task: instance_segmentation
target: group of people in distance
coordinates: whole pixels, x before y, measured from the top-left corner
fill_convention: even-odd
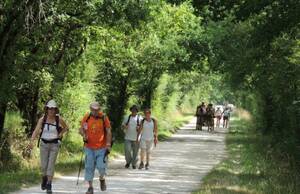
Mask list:
[[[223,128],[228,128],[229,124],[230,116],[232,110],[231,109],[229,106],[225,105],[223,111],[219,105],[215,111],[215,109],[211,103],[207,105],[203,102],[198,106],[197,107],[195,116],[197,117],[196,128],[196,130],[202,130],[202,127],[206,125],[208,127],[208,131],[211,132],[213,132],[215,127],[220,128],[221,119],[223,118]],[[215,119],[216,121],[216,126],[215,123]]]
[[[85,194],[93,194],[94,192],[93,181],[96,169],[99,171],[99,177],[100,187],[102,191],[106,191],[106,183],[105,179],[107,168],[107,157],[110,152],[112,144],[112,134],[110,120],[101,110],[101,105],[97,102],[92,102],[90,105],[90,111],[83,116],[80,124],[79,133],[82,137],[84,142],[85,164],[85,173],[84,178],[88,185],[88,189]],[[41,171],[42,175],[41,189],[46,191],[48,193],[52,193],[52,181],[54,174],[55,163],[60,149],[62,138],[69,128],[65,121],[59,114],[58,106],[54,100],[51,100],[46,103],[43,116],[39,119],[31,137],[30,142],[27,148],[30,152],[33,148],[35,140],[38,140],[38,145],[40,152]],[[144,117],[138,114],[138,107],[135,105],[130,108],[131,114],[125,117],[122,126],[125,133],[125,141],[124,145],[126,162],[125,168],[129,168],[131,164],[133,169],[136,169],[138,160],[138,151],[141,149],[139,169],[149,169],[150,163],[150,154],[152,149],[158,142],[158,131],[156,119],[151,117],[151,110],[147,108],[144,111]]]

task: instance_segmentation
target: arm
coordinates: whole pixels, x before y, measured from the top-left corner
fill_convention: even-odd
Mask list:
[[[112,145],[111,146],[112,140],[112,135],[110,122],[107,116],[106,115],[105,119],[104,123],[105,122],[106,129],[105,127],[106,133],[106,138],[105,136],[106,140],[106,146],[109,150],[110,149]]]
[[[112,138],[111,128],[106,128],[106,147],[110,149],[112,145],[111,146]]]
[[[195,116],[199,116],[198,111],[199,107],[197,107]]]
[[[138,128],[137,132],[136,143],[140,142],[139,141],[139,137],[142,131],[142,126],[141,124]]]
[[[154,141],[155,147],[158,142],[158,129],[157,122],[158,121],[154,120]]]
[[[84,125],[86,122],[87,116],[85,115],[83,119],[82,119],[80,123],[79,134],[83,137],[83,141],[86,142],[87,142],[87,137],[85,132]]]
[[[43,118],[40,118],[38,121],[37,125],[36,125],[35,129],[32,134],[31,139],[29,146],[32,150],[33,147],[33,144],[35,140],[40,134],[42,129],[40,128],[42,128]]]
[[[69,128],[64,120],[60,117],[59,120],[59,122],[62,128],[62,130],[59,135],[59,137],[62,137],[64,133],[68,132]]]
[[[125,117],[123,120],[122,125],[123,126],[121,126],[124,132],[126,133],[127,128],[128,130],[128,125],[126,125],[126,123],[128,119],[128,118]]]

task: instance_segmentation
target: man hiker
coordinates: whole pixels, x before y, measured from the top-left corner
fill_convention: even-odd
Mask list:
[[[102,111],[101,113],[101,108],[98,102],[92,102],[90,105],[90,112],[85,115],[81,122],[80,133],[83,137],[85,144],[84,143],[85,157],[85,181],[87,181],[89,185],[88,189],[86,194],[94,194],[93,184],[93,180],[96,167],[100,175],[99,179],[100,181],[100,187],[102,191],[106,191],[106,185],[105,178],[107,166],[106,157],[106,152],[110,151],[112,138],[111,127],[109,119]]]
[[[196,114],[197,119],[196,126],[196,130],[202,130],[202,127],[204,123],[206,114],[206,107],[204,102],[202,102],[202,104],[197,107]]]
[[[145,118],[143,119],[137,134],[136,141],[138,143],[140,143],[140,147],[141,151],[140,157],[141,163],[140,161],[139,169],[143,169],[145,167],[146,170],[148,170],[150,165],[150,157],[151,151],[153,147],[153,143],[154,143],[155,147],[158,141],[158,132],[157,121],[153,118],[151,116],[151,110],[149,109],[145,109],[144,114]],[[146,155],[146,165],[144,165],[145,153]]]
[[[228,128],[230,117],[230,113],[231,111],[229,107],[225,107],[225,108],[222,114],[223,116],[223,128]]]
[[[209,103],[211,104],[208,104],[208,106],[206,110],[206,118],[207,122],[208,130],[209,131],[213,132],[214,130],[214,123],[215,111],[213,107],[213,104]]]
[[[138,115],[138,107],[134,104],[130,109],[131,113],[130,115],[125,117],[122,124],[122,127],[125,133],[125,141],[124,145],[125,153],[125,157],[126,163],[125,168],[129,168],[131,164],[133,169],[136,169],[136,166],[138,158],[137,157],[139,148],[139,144],[136,143],[137,132],[143,119],[142,116]]]
[[[31,141],[28,147],[31,149],[33,148],[34,140],[38,138],[38,146],[40,149],[40,161],[42,174],[42,178],[41,189],[47,191],[47,193],[52,193],[52,181],[54,174],[54,169],[62,138],[64,133],[68,131],[68,127],[63,119],[58,115],[59,111],[57,104],[54,100],[49,100],[45,106],[44,111],[44,115],[39,119],[31,138]]]

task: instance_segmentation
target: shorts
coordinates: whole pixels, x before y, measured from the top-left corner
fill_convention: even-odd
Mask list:
[[[141,139],[140,144],[140,149],[145,150],[147,151],[145,152],[151,152],[151,151],[153,147],[153,141],[155,140],[145,140]]]
[[[227,116],[223,116],[223,120],[229,120],[229,117]]]
[[[221,120],[222,117],[221,116],[217,116],[215,117],[219,120]]]

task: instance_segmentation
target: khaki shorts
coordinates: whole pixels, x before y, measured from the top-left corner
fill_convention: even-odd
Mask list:
[[[147,151],[145,152],[150,152],[152,150],[153,146],[153,140],[145,140],[141,139],[140,144],[140,149],[145,150]]]

